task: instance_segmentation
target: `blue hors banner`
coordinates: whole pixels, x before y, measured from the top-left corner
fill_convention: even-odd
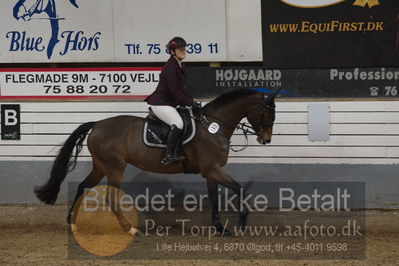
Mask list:
[[[166,44],[169,39],[174,36],[180,36],[185,38],[188,43],[187,52],[189,55],[187,61],[206,61],[225,60],[227,55],[226,50],[226,31],[225,0],[170,0],[166,1],[162,0],[114,0],[114,25],[115,53],[116,61],[161,61],[169,57],[166,50]]]
[[[139,0],[2,0],[0,4],[0,63],[33,62],[134,62],[165,61],[168,57],[166,46],[167,41],[175,36],[184,36],[189,43],[188,48],[189,60],[204,61],[220,61],[226,59],[226,35],[225,0],[172,0],[168,1],[152,0],[143,1]]]
[[[85,1],[67,0],[63,1],[55,0],[5,0],[0,3],[0,17],[1,21],[0,32],[0,62],[41,62],[100,61],[113,61],[113,51],[112,16],[109,12],[112,8],[112,2],[107,0]]]

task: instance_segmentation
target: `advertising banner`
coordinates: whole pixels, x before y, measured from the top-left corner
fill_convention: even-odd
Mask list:
[[[329,69],[292,69],[288,70],[284,69],[264,69],[260,67],[235,67],[231,68],[227,67],[216,68],[202,67],[193,67],[188,69],[188,87],[197,98],[212,98],[226,91],[242,88],[263,88],[267,90],[271,90],[282,89],[281,97],[304,97],[327,98],[331,97],[335,98],[346,97],[370,97],[375,98],[380,97],[399,98],[399,68],[353,68],[337,69],[333,68]]]
[[[399,98],[399,68],[362,68],[303,70],[293,69],[289,70],[281,69],[264,69],[260,67],[222,67],[218,68],[202,67],[188,67],[187,88],[196,99],[213,98],[225,92],[241,88],[249,88],[271,90],[282,89],[280,97],[312,97],[316,98],[369,97],[373,98],[384,97],[395,99]],[[160,67],[126,68],[64,68],[0,69],[0,99],[13,99],[17,100],[30,99],[69,99],[143,99],[154,91],[159,81]]]
[[[169,56],[166,50],[166,45],[169,40],[176,36],[184,37],[188,43],[187,51],[189,61],[221,61],[227,59],[226,42],[226,14],[225,0],[172,0],[168,1],[156,0],[84,0],[5,0],[0,2],[0,63],[33,63],[66,62],[158,62],[166,61]]]
[[[298,0],[262,0],[262,22],[264,67],[271,68],[298,68],[355,67],[398,66],[399,58],[399,0],[325,0],[306,1]]]
[[[67,0],[63,1],[51,0],[5,0],[0,2],[0,63],[58,62],[108,62],[114,60],[112,12],[112,1],[104,0],[89,0],[85,1]]]
[[[167,1],[153,0],[116,0],[114,4],[115,60],[118,62],[141,61],[166,61],[169,56],[166,50],[166,45],[168,40],[175,36],[180,36],[186,39],[188,43],[187,52],[188,54],[187,61],[221,61],[226,60],[227,55],[226,48],[226,31],[225,0],[171,0]]]
[[[86,68],[44,69],[0,69],[0,99],[65,99],[98,98],[143,98],[152,93],[158,84],[161,68]]]

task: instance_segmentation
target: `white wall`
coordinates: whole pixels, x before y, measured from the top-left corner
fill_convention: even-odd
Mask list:
[[[330,108],[331,133],[330,140],[326,142],[309,142],[307,136],[307,110],[308,102],[277,102],[277,112],[272,144],[264,146],[258,144],[254,136],[250,136],[249,147],[240,153],[230,153],[230,162],[261,163],[295,163],[316,164],[320,163],[333,164],[399,164],[399,101],[365,102],[330,102]],[[0,141],[0,161],[9,160],[53,160],[60,146],[74,129],[82,123],[123,114],[142,116],[146,116],[147,107],[145,103],[139,102],[72,102],[36,103],[22,102],[21,107],[21,129],[22,135],[20,141]],[[232,140],[232,145],[239,145],[244,143],[244,137],[236,133]],[[90,160],[88,152],[85,148],[79,160]]]
[[[227,61],[263,61],[262,54],[261,9],[261,0],[226,0],[226,14],[227,36],[227,49],[228,53],[227,57]]]

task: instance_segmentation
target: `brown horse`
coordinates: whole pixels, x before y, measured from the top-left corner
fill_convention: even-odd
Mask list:
[[[142,138],[145,119],[133,116],[118,116],[99,121],[82,124],[68,138],[56,158],[51,171],[51,176],[46,184],[35,189],[35,193],[40,200],[48,204],[54,204],[62,182],[66,176],[71,163],[76,164],[76,160],[88,132],[92,130],[88,137],[87,144],[92,157],[93,167],[90,173],[79,186],[76,196],[68,215],[68,222],[74,224],[76,213],[72,213],[74,205],[79,203],[78,199],[85,189],[95,187],[106,174],[109,184],[118,188],[123,178],[124,170],[129,163],[143,170],[158,173],[174,174],[183,172],[183,166],[182,162],[165,166],[160,163],[165,151],[161,148],[151,147],[145,145]],[[246,117],[258,137],[257,141],[262,144],[270,143],[272,135],[272,129],[275,117],[275,106],[274,99],[278,92],[276,91],[269,95],[248,89],[241,89],[223,94],[203,107],[200,116],[202,122],[196,121],[196,134],[190,142],[184,145],[184,149],[189,165],[196,173],[200,173],[206,179],[209,197],[212,209],[212,224],[219,233],[226,235],[230,233],[220,223],[217,195],[218,184],[221,184],[239,195],[242,188],[235,180],[224,171],[223,167],[227,164],[230,145],[230,138],[241,120]],[[135,231],[118,207],[114,212],[124,230],[131,233]],[[208,133],[207,123],[215,122],[220,125],[219,133],[215,134]],[[241,209],[238,225],[245,226],[248,213],[245,209]],[[71,161],[71,156],[76,146],[76,150],[73,163]]]

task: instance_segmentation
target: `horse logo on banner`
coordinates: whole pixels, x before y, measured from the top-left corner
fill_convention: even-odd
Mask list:
[[[57,14],[55,0],[19,0],[16,4],[13,9],[13,17],[18,20],[30,21],[32,19],[46,19],[50,21],[51,29],[52,33],[47,48],[47,56],[49,60],[53,53],[55,47],[59,41],[58,34],[59,36],[59,20],[63,20],[66,18],[59,18]],[[45,17],[35,18],[35,14],[41,14],[43,13],[47,14],[47,18]],[[71,4],[77,8],[79,8],[75,0],[69,0]]]

